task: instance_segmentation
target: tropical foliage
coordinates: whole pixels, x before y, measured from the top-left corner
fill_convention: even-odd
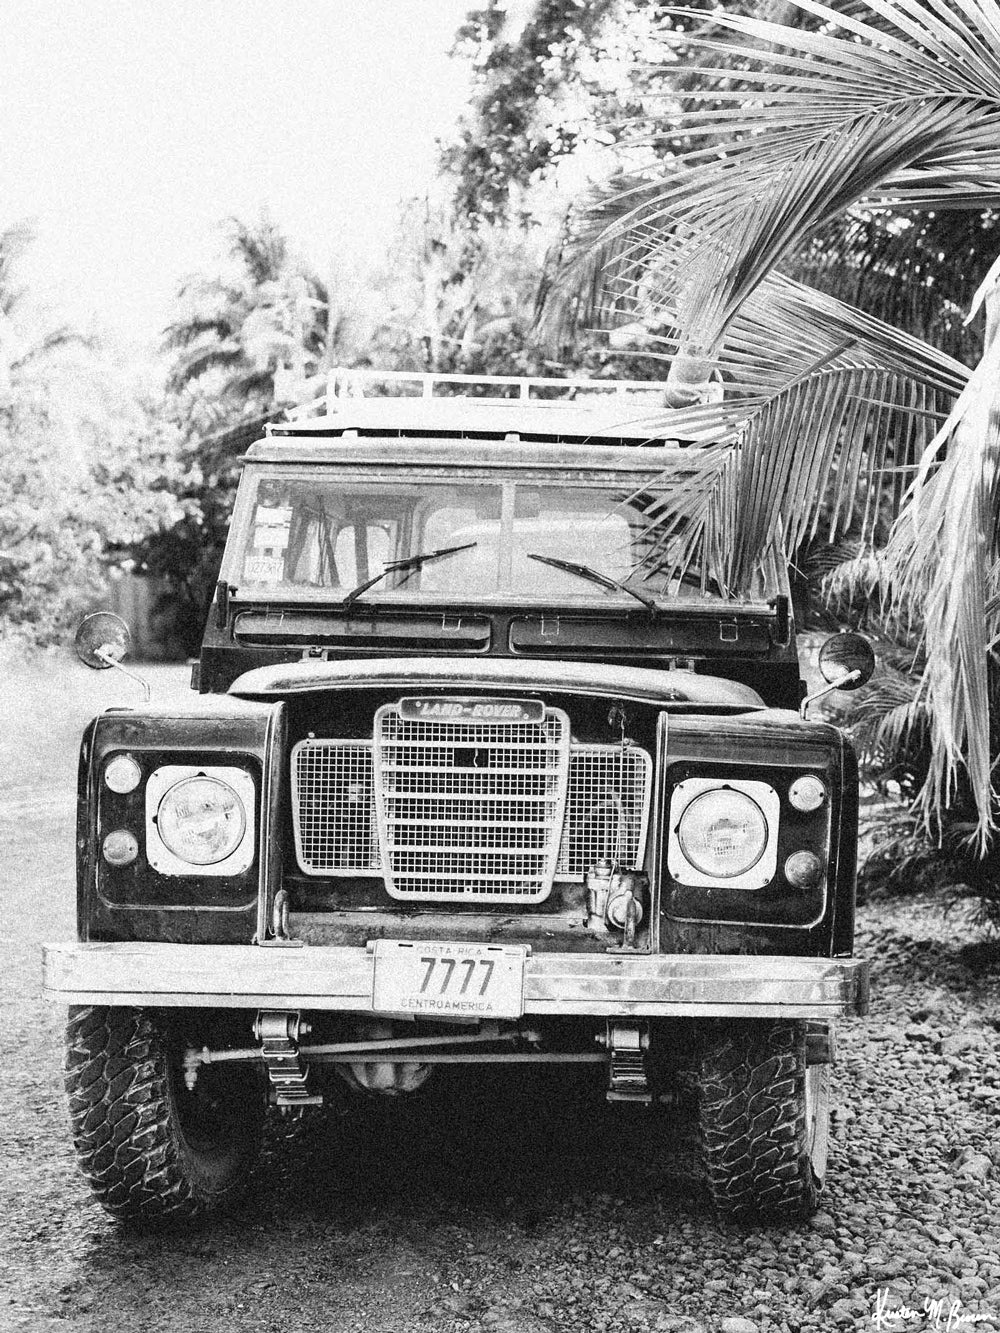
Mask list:
[[[931,764],[921,793],[927,818],[938,823],[963,780],[972,792],[980,851],[996,831],[997,797],[991,782],[990,716],[997,703],[992,674],[1000,624],[997,392],[1000,380],[993,270],[971,305],[988,307],[983,359],[972,372],[940,350],[778,275],[806,257],[819,229],[845,214],[902,218],[901,231],[920,210],[962,207],[981,213],[997,203],[1000,186],[1000,8],[990,0],[872,0],[836,8],[809,0],[791,0],[803,26],[770,23],[727,10],[713,12],[711,29],[692,32],[696,11],[670,8],[661,63],[661,133],[689,144],[637,179],[622,181],[578,221],[545,304],[555,338],[578,323],[641,324],[670,362],[668,386],[691,426],[711,431],[720,463],[678,557],[706,548],[721,580],[738,586],[767,540],[782,532],[794,545],[824,519],[833,534],[859,519],[862,539],[872,541],[887,503],[898,514],[882,565],[886,595],[917,610],[924,625],[920,698],[931,734]],[[677,90],[677,49],[701,52],[684,70],[699,81]],[[723,402],[707,402],[709,385],[723,382]]]
[[[143,539],[134,550],[142,571],[167,581],[173,633],[189,654],[197,651],[222,552],[238,473],[238,460],[248,444],[260,436],[264,424],[294,400],[294,385],[316,371],[326,350],[327,294],[324,284],[293,253],[282,231],[266,215],[252,225],[233,218],[226,225],[227,250],[217,273],[190,278],[179,288],[177,317],[164,333],[164,349],[168,358],[166,416],[180,438],[179,469],[170,486],[176,503],[174,518]]]
[[[634,76],[655,23],[656,6],[645,0],[543,0],[535,4],[505,5],[492,0],[485,6],[471,10],[456,36],[455,52],[469,59],[474,69],[474,94],[453,142],[444,150],[442,167],[453,184],[455,215],[473,224],[528,220],[532,218],[531,189],[563,162],[584,150],[614,144],[624,123],[641,112],[641,79]]]
[[[18,279],[18,263],[31,241],[30,230],[18,226],[0,234],[0,633],[6,642],[44,643],[62,636],[89,601],[103,592],[115,565],[126,565],[130,544],[177,512],[175,503],[159,480],[170,473],[173,442],[170,433],[154,426],[152,414],[138,387],[93,344],[54,321],[33,303]]]

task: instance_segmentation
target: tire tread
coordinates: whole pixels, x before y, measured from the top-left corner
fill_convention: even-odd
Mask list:
[[[65,1076],[74,1144],[79,1164],[95,1195],[111,1215],[134,1222],[147,1223],[189,1219],[225,1205],[238,1191],[243,1182],[236,1178],[217,1191],[209,1192],[190,1176],[176,1129],[170,1092],[165,1043],[152,1015],[145,1009],[84,1006],[71,1008],[67,1030]]]
[[[806,1217],[815,1211],[822,1186],[814,1172],[806,1140],[804,1032],[800,1024],[784,1021],[746,1023],[707,1044],[701,1055],[699,1086],[699,1136],[706,1186],[717,1213],[729,1219]]]

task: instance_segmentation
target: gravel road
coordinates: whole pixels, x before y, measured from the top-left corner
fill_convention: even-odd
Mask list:
[[[692,1143],[682,1123],[604,1104],[586,1075],[565,1073],[437,1077],[411,1102],[352,1104],[294,1124],[275,1120],[252,1192],[234,1217],[198,1230],[151,1237],[132,1234],[107,1220],[75,1173],[61,1088],[62,1015],[40,999],[39,943],[73,933],[72,828],[76,748],[84,720],[100,707],[131,701],[130,686],[61,658],[6,672],[0,750],[0,893],[2,901],[2,1244],[0,1329],[186,1333],[465,1330],[475,1333],[547,1333],[551,1330],[665,1330],[717,1333],[875,1328],[888,1329],[1000,1328],[1000,1141],[1000,952],[927,902],[864,908],[858,949],[874,961],[872,1016],[841,1028],[834,1138],[824,1209],[809,1225],[756,1229],[715,1223],[700,1192]],[[158,667],[148,672],[160,702],[186,697],[184,670]],[[887,1317],[905,1303],[910,1315]]]

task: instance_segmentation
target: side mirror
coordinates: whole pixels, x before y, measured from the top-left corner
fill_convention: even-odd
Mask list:
[[[126,623],[118,616],[110,612],[97,612],[85,617],[77,629],[74,645],[78,658],[88,667],[100,670],[114,668],[141,686],[145,703],[150,701],[150,687],[143,678],[125,669],[121,664],[131,646],[131,633]]]
[[[858,689],[869,681],[874,673],[876,661],[874,652],[869,642],[859,634],[842,631],[825,641],[818,654],[818,668],[829,686],[836,689],[851,690]]]
[[[876,663],[874,651],[868,641],[858,634],[850,632],[841,632],[828,639],[822,646],[818,655],[818,667],[826,683],[823,687],[805,697],[800,706],[800,717],[805,718],[810,704],[835,689],[844,690],[858,689],[869,681],[873,675]]]
[[[101,670],[120,664],[127,655],[131,646],[131,633],[126,623],[118,616],[110,612],[98,612],[84,617],[77,630],[74,645],[77,656],[88,667]]]

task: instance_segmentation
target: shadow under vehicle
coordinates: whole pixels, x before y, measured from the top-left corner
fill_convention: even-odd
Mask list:
[[[684,557],[692,522],[684,514],[707,452],[640,428],[637,386],[565,381],[478,381],[420,379],[421,398],[400,391],[406,377],[368,373],[350,387],[390,386],[396,396],[332,395],[325,414],[288,420],[249,449],[194,685],[207,699],[188,712],[143,705],[110,710],[92,721],[83,740],[79,775],[78,940],[46,947],[47,994],[70,1005],[66,1074],[78,1156],[95,1193],[115,1216],[137,1220],[195,1214],[227,1201],[252,1165],[266,1103],[301,1113],[346,1084],[358,1095],[412,1093],[442,1064],[571,1062],[601,1065],[609,1099],[646,1106],[689,1097],[697,1117],[705,1181],[723,1216],[804,1216],[815,1208],[825,1169],[834,1018],[866,1012],[868,966],[852,956],[858,793],[855,754],[838,729],[806,717],[786,570],[778,548],[766,550],[750,587],[729,593],[709,561]],[[864,683],[874,662],[863,638],[834,635],[819,656],[828,689]],[[80,653],[93,666],[120,668],[128,640],[120,622],[99,615],[81,626]]]

